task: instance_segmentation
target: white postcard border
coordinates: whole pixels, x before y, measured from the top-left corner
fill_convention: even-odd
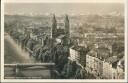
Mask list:
[[[125,0],[124,4],[125,2],[124,6],[125,4],[125,14],[124,12],[125,20],[124,18],[125,22],[125,34],[124,32],[125,36],[125,79],[119,80],[121,79],[112,80],[114,79],[103,79],[105,80],[101,79],[87,79],[83,80],[77,79],[4,79],[4,1],[2,0],[1,3],[1,82],[127,82],[128,78],[127,80],[127,76],[128,72],[127,74],[128,64],[127,65],[128,56],[127,58],[128,52],[127,54],[128,48],[127,50],[128,42],[127,44],[128,40],[128,28],[127,30],[128,24],[128,20],[127,22],[128,18],[127,13],[128,13],[127,6],[128,1],[126,0]],[[48,2],[51,3],[55,2],[60,3],[64,2],[63,3],[67,2],[64,0],[58,0],[60,1],[56,0],[52,1],[54,0],[41,0],[45,2],[44,3]],[[75,1],[74,2],[76,3],[80,1],[76,0],[77,1],[72,0],[68,0],[71,2]],[[30,0],[29,1],[30,3]]]

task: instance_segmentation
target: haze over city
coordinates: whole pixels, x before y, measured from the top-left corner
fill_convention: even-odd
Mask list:
[[[6,3],[5,6],[5,14],[16,14],[31,15],[47,15],[51,13],[56,13],[56,15],[65,14],[73,15],[80,14],[102,14],[100,15],[105,14],[120,14],[122,15],[124,11],[124,9],[123,11],[124,7],[122,3],[30,3],[32,4],[28,3]]]

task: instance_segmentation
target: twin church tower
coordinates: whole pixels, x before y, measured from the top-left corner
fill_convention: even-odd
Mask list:
[[[60,36],[64,35],[66,38],[66,39],[70,37],[70,27],[68,15],[65,15],[63,26],[64,26],[64,29],[61,29],[61,30],[56,27],[58,26],[57,23],[58,25],[55,15],[53,15],[52,21],[51,34],[51,38],[55,38],[54,39]],[[60,34],[59,35],[59,33],[60,33]]]

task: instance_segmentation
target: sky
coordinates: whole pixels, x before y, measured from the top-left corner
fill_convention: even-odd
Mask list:
[[[118,12],[123,14],[124,10],[124,5],[119,3],[5,3],[4,8],[5,13],[8,14],[16,14],[20,13],[27,14],[27,15],[32,13],[33,14],[45,14],[54,13],[59,15],[64,14],[89,14],[87,13],[96,14],[106,14],[114,12]]]
[[[25,2],[29,3],[33,3],[46,2],[63,2],[67,3],[72,2],[83,2],[87,3],[85,2],[90,3],[122,3],[126,0],[4,0],[4,2],[13,3],[27,3]]]
[[[123,11],[124,7],[123,6],[125,5],[119,5],[125,2],[123,1],[125,0],[3,0],[5,1],[4,8],[5,10],[3,11],[7,14],[16,14],[20,13],[21,15],[21,13],[26,14],[37,14],[35,13],[40,14],[55,13],[59,15],[60,14],[77,14],[81,13],[79,14],[83,14],[92,13],[90,14],[97,13],[102,14],[114,12],[116,11],[117,12],[121,12],[121,13],[125,11]],[[115,3],[113,4],[106,4],[107,3]],[[94,3],[92,4],[87,4],[89,3]],[[103,3],[105,4],[101,4],[102,3]],[[60,4],[57,4],[58,3]]]

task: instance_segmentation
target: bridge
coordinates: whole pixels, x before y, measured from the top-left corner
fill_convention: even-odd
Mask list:
[[[55,70],[55,63],[21,63],[19,64],[4,64],[4,78],[7,79],[52,79],[56,77],[54,72]]]

